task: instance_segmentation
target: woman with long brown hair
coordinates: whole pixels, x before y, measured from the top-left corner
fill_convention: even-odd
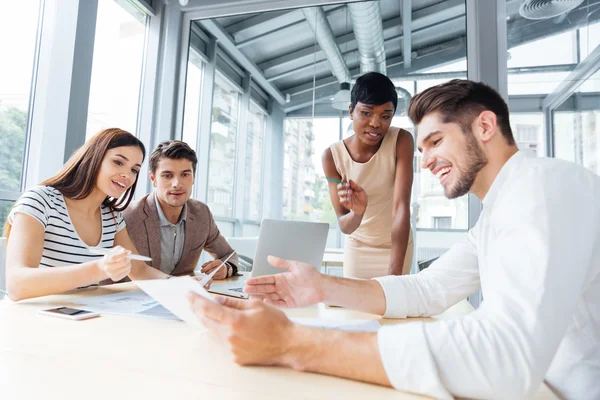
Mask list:
[[[144,143],[128,132],[114,127],[97,133],[78,149],[58,173],[22,195],[9,214],[4,234],[7,238],[6,278],[8,296],[13,300],[17,300],[65,292],[77,288],[93,285],[105,280],[119,281],[127,276],[133,279],[148,279],[165,278],[169,276],[139,261],[131,261],[129,255],[138,253],[130,239],[120,212],[126,208],[133,197],[140,168],[145,156]],[[111,253],[102,257],[92,253],[89,248],[115,248]]]

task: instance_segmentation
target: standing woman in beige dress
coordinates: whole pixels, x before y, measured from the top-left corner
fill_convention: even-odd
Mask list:
[[[323,168],[328,181],[331,200],[337,215],[341,231],[346,234],[344,250],[344,276],[367,279],[379,276],[409,274],[412,262],[413,244],[410,222],[410,203],[413,172],[414,141],[410,133],[390,125],[397,106],[397,94],[394,84],[384,75],[374,72],[359,76],[351,93],[350,117],[353,125],[354,135],[332,145],[325,150],[322,158]]]

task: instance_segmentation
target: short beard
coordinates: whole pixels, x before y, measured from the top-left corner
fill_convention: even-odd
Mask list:
[[[471,132],[465,132],[466,139],[465,154],[466,152],[465,170],[457,166],[456,185],[444,189],[445,196],[450,199],[454,199],[462,196],[468,193],[473,185],[477,175],[488,162],[487,158]]]

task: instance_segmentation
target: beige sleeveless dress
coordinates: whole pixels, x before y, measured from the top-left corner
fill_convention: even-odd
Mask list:
[[[366,163],[355,162],[350,155],[343,141],[338,142],[330,146],[336,169],[340,175],[344,175],[355,182],[365,190],[368,196],[368,205],[359,228],[345,237],[343,270],[345,277],[368,279],[387,275],[390,261],[394,186],[395,182],[396,154],[396,146],[399,130],[392,128],[384,137],[382,144],[376,154]],[[404,274],[409,273],[413,256],[413,237],[411,229],[403,269]]]

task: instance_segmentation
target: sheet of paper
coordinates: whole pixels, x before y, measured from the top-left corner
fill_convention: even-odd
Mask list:
[[[200,283],[202,286],[206,285],[211,278],[224,266],[224,261],[220,266],[213,270],[211,273],[207,275],[203,273],[201,273],[203,277],[203,278],[200,282]]]
[[[291,318],[291,321],[299,324],[327,330],[339,330],[351,332],[377,332],[381,326],[380,322],[377,320],[331,320],[315,318]]]
[[[192,325],[202,327],[203,325],[193,312],[187,298],[188,292],[194,292],[214,302],[214,298],[208,293],[198,281],[189,276],[184,276],[180,277],[174,277],[170,279],[161,279],[138,281],[133,281],[137,286],[157,301],[168,310],[182,320]]]
[[[76,300],[76,304],[84,305],[86,309],[103,313],[107,313],[131,315],[145,311],[160,304],[141,290],[125,292],[84,298]]]

